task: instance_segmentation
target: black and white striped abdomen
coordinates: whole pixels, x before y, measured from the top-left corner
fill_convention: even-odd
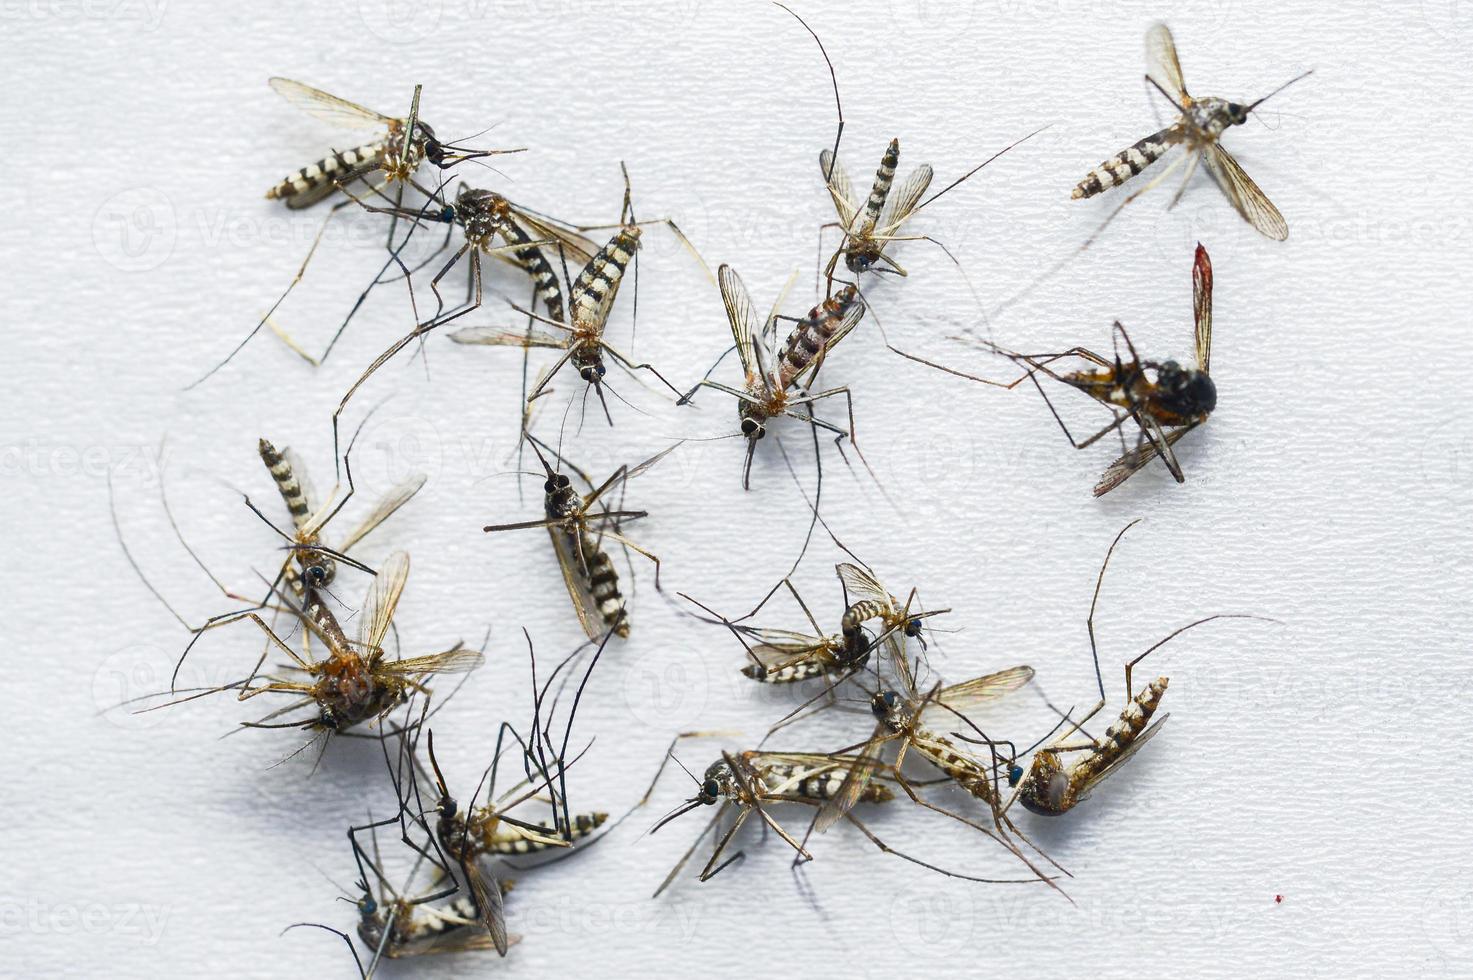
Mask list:
[[[1077,185],[1072,194],[1074,199],[1091,197],[1109,188],[1121,185],[1161,157],[1177,140],[1173,126],[1144,138],[1102,163]]]
[[[759,664],[748,664],[742,668],[743,674],[757,681],[767,683],[791,683],[809,679],[825,673],[825,664],[815,656],[787,664],[775,671],[769,671]]]
[[[581,320],[601,308],[616,290],[629,263],[638,247],[641,231],[640,227],[631,225],[622,229],[601,249],[575,279],[572,291],[576,317]]]
[[[558,277],[551,262],[538,246],[530,244],[532,240],[515,222],[508,220],[502,228],[503,237],[510,244],[520,246],[512,250],[512,256],[515,263],[526,272],[533,281],[538,296],[544,303],[550,319],[563,323],[565,315],[561,290]]]
[[[611,559],[592,534],[582,533],[581,552],[587,565],[587,583],[600,615],[607,626],[612,627],[615,633],[621,637],[628,637],[630,627],[623,597],[619,590],[617,574]]]
[[[383,140],[336,152],[315,163],[305,166],[266,192],[266,198],[286,200],[289,206],[305,206],[328,195],[336,181],[377,170],[383,155]]]
[[[873,229],[883,209],[892,185],[898,164],[899,143],[897,138],[891,141],[877,170],[870,194],[865,206],[861,228],[865,230]]]
[[[289,510],[295,527],[301,530],[311,515],[311,504],[292,469],[290,462],[268,440],[261,438],[258,443],[258,452],[276,484],[281,495]]]

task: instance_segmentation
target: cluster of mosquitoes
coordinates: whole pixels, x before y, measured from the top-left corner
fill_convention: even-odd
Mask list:
[[[570,365],[612,425],[610,366],[647,386],[656,381],[682,406],[708,389],[736,400],[733,436],[745,444],[740,480],[749,489],[753,456],[771,429],[808,428],[816,456],[828,441],[858,450],[849,388],[818,384],[819,370],[870,309],[865,284],[908,275],[893,253],[902,241],[934,241],[911,225],[918,214],[1023,138],[929,197],[933,168],[921,164],[896,186],[900,140],[885,147],[867,196],[858,195],[838,157],[844,118],[833,63],[809,25],[783,7],[812,36],[829,69],[840,124],[832,148],[821,150],[816,183],[832,200],[838,244],[820,268],[824,298],[802,317],[757,314],[738,272],[723,263],[714,276],[733,342],[698,383],[684,391],[607,339],[606,324],[647,228],[677,237],[710,277],[709,268],[671,219],[636,220],[627,170],[617,225],[577,226],[454,178],[464,163],[504,152],[444,140],[420,117],[417,87],[407,117],[391,118],[298,82],[273,77],[274,91],[323,122],[372,134],[293,173],[265,195],[294,211],[332,200],[327,219],[353,208],[387,224],[386,257],[372,284],[429,276],[429,297],[408,289],[415,325],[373,361],[345,394],[332,419],[338,483],[327,498],[318,498],[296,453],[260,438],[257,450],[290,520],[244,502],[283,539],[285,554],[264,598],[224,595],[247,604],[194,624],[173,613],[192,634],[168,691],[149,696],[141,711],[227,694],[271,705],[249,728],[305,731],[318,764],[333,737],[370,738],[378,744],[398,802],[397,813],[349,827],[357,923],[299,923],[288,928],[326,930],[347,945],[361,977],[371,976],[383,958],[509,949],[521,939],[506,930],[506,898],[517,875],[585,852],[647,802],[672,759],[689,775],[694,792],[647,832],[659,832],[691,811],[709,811],[709,822],[653,894],[669,889],[709,837],[698,879],[706,882],[743,856],[734,841],[744,824],[762,824],[806,863],[817,840],[841,822],[885,853],[957,879],[1035,883],[1067,897],[1069,874],[1014,822],[1015,806],[1052,818],[1072,811],[1162,728],[1165,675],[1136,686],[1131,673],[1144,658],[1187,630],[1238,614],[1215,614],[1180,627],[1125,664],[1124,704],[1099,736],[1086,729],[1107,707],[1093,622],[1110,557],[1133,523],[1118,533],[1101,564],[1086,622],[1100,699],[1082,714],[1049,706],[1058,721],[1028,745],[985,731],[972,716],[1033,683],[1034,669],[1022,664],[948,685],[934,679],[926,654],[931,620],[951,610],[922,608],[916,587],[900,598],[812,512],[848,559],[834,566],[844,597],[836,623],[811,610],[789,573],[747,615],[733,619],[682,593],[686,613],[741,645],[741,673],[755,684],[814,688],[749,751],[724,751],[698,775],[679,762],[678,745],[724,733],[677,734],[642,799],[620,819],[570,804],[568,783],[589,743],[572,737],[577,710],[605,648],[630,635],[631,617],[616,555],[631,576],[636,556],[651,563],[658,590],[660,559],[629,537],[629,525],[648,514],[625,506],[626,485],[683,444],[596,481],[566,456],[560,440],[533,434],[531,407],[552,393],[550,382]],[[529,720],[501,723],[490,762],[475,786],[451,786],[435,753],[434,716],[486,654],[461,642],[441,651],[404,657],[393,619],[411,567],[402,550],[370,565],[354,555],[361,541],[412,499],[427,479],[416,474],[393,488],[349,531],[337,519],[353,495],[351,454],[361,423],[339,455],[339,416],[367,380],[401,351],[450,325],[453,343],[521,349],[524,381],[518,445],[536,456],[544,499],[542,516],[485,526],[488,534],[545,528],[586,643],[540,674],[528,637],[533,676]],[[888,351],[952,375],[1008,390],[1031,384],[1076,449],[1115,435],[1121,448],[1093,489],[1100,497],[1158,458],[1178,484],[1185,478],[1173,447],[1214,412],[1217,392],[1210,371],[1213,273],[1208,251],[1198,243],[1191,261],[1195,363],[1143,358],[1117,321],[1109,357],[1082,346],[1030,354],[969,338],[1018,376],[989,379],[886,344]],[[1287,222],[1219,141],[1261,105],[1188,95],[1170,30],[1158,23],[1146,34],[1147,84],[1174,110],[1172,122],[1093,168],[1071,191],[1076,200],[1108,194],[1150,169],[1155,177],[1114,204],[1082,251],[1129,202],[1177,173],[1176,203],[1200,163],[1243,219],[1269,240],[1285,240]],[[866,808],[906,801],[985,838],[1008,869],[982,878],[942,867],[888,845],[866,823]],[[267,641],[252,669],[233,683],[194,689],[179,686],[179,666],[206,633],[247,622]],[[847,745],[825,751],[776,751],[764,746],[841,701],[866,705],[874,727]],[[455,323],[482,306],[493,257],[531,285],[525,304],[504,300],[526,324],[504,329]],[[1098,431],[1077,439],[1054,409],[1050,388],[1078,390],[1111,415]],[[272,319],[280,300],[234,351],[194,384],[212,377],[264,326],[304,359],[314,358]],[[803,619],[787,628],[755,623],[775,595],[790,596]],[[412,268],[404,255],[409,236],[444,226],[444,244]],[[408,873],[389,874],[380,838],[397,837]],[[464,301],[447,300],[441,289],[460,267],[467,277]],[[721,363],[735,349],[741,379],[719,380]],[[532,384],[524,365],[538,351],[550,361]],[[842,422],[819,417],[824,406],[843,403]],[[334,344],[363,301],[361,296],[331,340]]]

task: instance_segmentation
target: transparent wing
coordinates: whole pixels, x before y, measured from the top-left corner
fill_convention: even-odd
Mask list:
[[[593,640],[601,639],[605,631],[602,616],[587,580],[573,534],[558,526],[548,526],[549,532],[566,587],[572,600],[577,615],[588,637]]]
[[[428,477],[422,473],[413,475],[389,491],[378,503],[370,514],[344,538],[338,550],[345,552],[349,550],[412,498],[423,487]]]
[[[1199,243],[1196,249],[1193,270],[1193,291],[1196,359],[1199,370],[1210,375],[1210,358],[1212,338],[1212,298],[1213,276],[1210,258],[1206,249]]]
[[[467,673],[476,669],[484,664],[484,655],[478,650],[458,647],[446,652],[409,659],[383,662],[378,668],[384,672],[404,676],[411,676],[427,674]]]
[[[463,869],[477,906],[481,922],[498,952],[504,956],[510,945],[506,929],[504,913],[504,896],[496,879],[483,873],[473,859],[463,864]]]
[[[749,387],[755,383],[760,372],[755,352],[753,339],[757,321],[747,289],[737,273],[728,264],[722,264],[718,270],[718,283],[727,314],[735,345],[744,371],[746,383]]]
[[[1191,99],[1186,90],[1173,37],[1168,27],[1162,23],[1157,23],[1149,29],[1146,38],[1146,55],[1149,74],[1166,92],[1172,94],[1180,104]]]
[[[870,572],[852,563],[843,562],[836,564],[835,569],[851,603],[859,599],[873,599],[887,603],[891,601],[888,593]]]
[[[844,168],[833,155],[832,150],[824,149],[820,155],[820,175],[828,175],[827,189],[834,204],[836,212],[846,231],[850,230],[859,211],[859,205],[855,199],[852,183]]]
[[[516,220],[533,239],[550,240],[561,244],[563,256],[570,268],[582,269],[597,252],[599,247],[595,242],[572,229],[528,213],[513,206]]]
[[[1260,233],[1272,240],[1283,241],[1288,237],[1288,226],[1284,217],[1242,168],[1231,154],[1219,144],[1214,142],[1203,148],[1201,152],[1208,171],[1241,216]]]
[[[1115,772],[1147,742],[1155,735],[1169,717],[1169,713],[1160,717],[1110,763],[1104,767],[1086,783],[1081,788],[1077,798],[1083,800],[1101,782]]]
[[[950,686],[940,691],[935,700],[948,708],[964,714],[969,710],[973,710],[1027,685],[1035,675],[1032,667],[1024,665],[1009,668]]]
[[[393,122],[391,118],[302,83],[281,77],[271,77],[268,82],[272,89],[298,109],[332,125],[356,129],[385,126]]]
[[[404,552],[394,552],[380,567],[359,616],[359,639],[365,653],[378,650],[387,631],[407,580],[409,569],[409,555]]]
[[[286,461],[300,489],[302,497],[307,507],[307,513],[299,518],[293,513],[294,524],[300,529],[307,525],[316,515],[313,513],[318,499],[310,479],[310,475],[304,460],[290,447],[285,447],[281,454]]]
[[[1112,463],[1103,474],[1094,489],[1094,497],[1102,496],[1119,486],[1132,475],[1160,455],[1157,445],[1149,441],[1126,453]],[[1188,432],[1197,426],[1201,422],[1194,422],[1189,425],[1175,429],[1165,435],[1164,440],[1168,448],[1173,445]]]
[[[567,338],[536,329],[529,331],[487,327],[468,327],[453,332],[449,335],[451,340],[459,344],[565,349],[568,345]]]
[[[913,171],[899,189],[891,194],[878,225],[878,236],[891,235],[907,220],[928,188],[933,177],[933,168],[928,164],[923,164]]]
[[[835,795],[821,807],[815,819],[814,830],[824,832],[853,808],[862,795],[875,771],[882,766],[878,757],[884,744],[896,737],[883,721],[876,728],[874,733],[856,757],[846,764],[847,774]]]

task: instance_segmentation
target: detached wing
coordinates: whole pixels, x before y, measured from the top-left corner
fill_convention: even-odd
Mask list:
[[[1288,226],[1284,217],[1242,168],[1231,154],[1215,141],[1202,149],[1202,157],[1210,174],[1241,216],[1260,233],[1272,240],[1282,241],[1288,238]]]
[[[356,129],[384,127],[394,122],[391,118],[323,91],[293,80],[280,77],[271,77],[268,82],[272,89],[298,109],[327,123],[344,128]]]

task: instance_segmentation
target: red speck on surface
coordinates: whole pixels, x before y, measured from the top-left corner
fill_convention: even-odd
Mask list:
[[[1280,904],[1283,900],[1283,896],[1280,894],[1276,894],[1274,900],[1276,904]]]

